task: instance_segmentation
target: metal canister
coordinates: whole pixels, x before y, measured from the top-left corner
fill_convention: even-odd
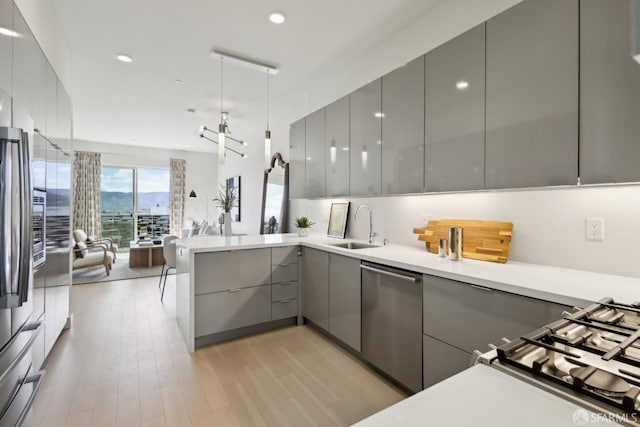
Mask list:
[[[462,256],[462,227],[449,227],[448,252],[448,256],[450,260],[459,260]]]
[[[439,239],[438,244],[438,256],[441,257],[445,257],[447,253],[447,239]]]

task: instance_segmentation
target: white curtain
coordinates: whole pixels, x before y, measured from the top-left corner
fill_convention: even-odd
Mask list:
[[[181,159],[170,159],[170,231],[172,235],[179,236],[182,228],[183,222],[185,202],[186,174],[186,161]]]
[[[100,200],[101,153],[77,151],[74,154],[74,188],[73,207],[74,229],[83,229],[88,236],[93,236],[97,237],[101,235]]]

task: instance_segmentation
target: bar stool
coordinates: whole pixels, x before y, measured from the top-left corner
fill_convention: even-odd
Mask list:
[[[175,241],[177,238],[177,236],[166,236],[163,241],[163,256],[164,260],[162,268],[162,272],[160,277],[159,286],[160,289],[164,275],[164,283],[162,286],[161,300],[162,302],[166,284],[167,276],[170,269],[176,269],[176,245]]]

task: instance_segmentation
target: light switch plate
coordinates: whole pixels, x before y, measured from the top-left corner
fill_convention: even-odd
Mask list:
[[[604,220],[601,218],[587,218],[586,221],[586,236],[585,236],[587,240],[598,241],[604,241]]]

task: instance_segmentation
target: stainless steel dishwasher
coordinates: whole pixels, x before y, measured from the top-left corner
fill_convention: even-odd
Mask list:
[[[419,274],[363,261],[361,265],[362,291],[362,355],[373,365],[413,392],[422,391],[422,278]]]

